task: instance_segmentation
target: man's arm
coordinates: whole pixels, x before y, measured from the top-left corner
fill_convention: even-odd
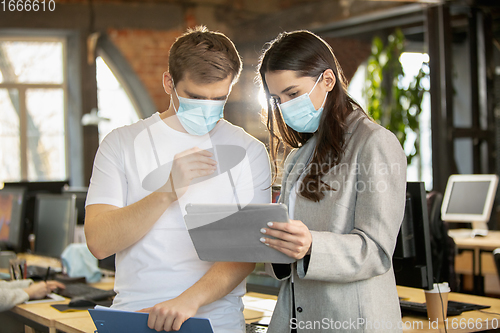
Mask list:
[[[210,152],[195,147],[175,155],[169,179],[165,185],[156,192],[149,195],[133,204],[120,208],[116,206],[107,204],[92,204],[87,206],[85,221],[85,234],[88,248],[96,258],[101,259],[105,258],[132,245],[142,238],[152,227],[170,205],[185,193],[191,181],[195,178],[205,176],[214,172],[216,163],[213,159]]]
[[[154,192],[141,200],[131,205],[121,208],[112,205],[98,204],[90,205],[86,207],[85,223],[85,233],[87,244],[89,249],[96,258],[101,259],[105,258],[130,246],[142,238],[152,227],[165,211],[176,199],[172,193],[158,192]]]
[[[255,267],[255,263],[221,262],[216,262],[213,265],[202,278],[176,298],[157,304],[153,307],[140,310],[140,312],[149,312],[148,327],[157,331],[178,331],[184,321],[195,315],[200,307],[211,303],[225,296],[234,289],[252,272]]]

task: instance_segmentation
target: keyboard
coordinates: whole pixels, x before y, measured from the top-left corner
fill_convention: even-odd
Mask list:
[[[250,323],[252,324],[246,324],[246,333],[266,333],[268,328],[269,327],[257,324]]]
[[[84,283],[72,283],[70,284],[66,284],[66,289],[58,289],[56,293],[62,296],[70,298],[83,297],[88,300],[96,301],[103,300],[116,295],[116,293],[112,290],[104,290],[96,288]]]
[[[452,316],[459,315],[463,312],[489,308],[491,307],[489,306],[467,303],[452,301],[448,301],[447,316]],[[403,312],[407,311],[411,312],[420,313],[427,316],[427,310],[426,303],[420,303],[400,300],[400,305],[402,313]]]

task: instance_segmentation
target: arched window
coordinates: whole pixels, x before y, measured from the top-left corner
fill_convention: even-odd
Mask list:
[[[98,123],[99,137],[100,143],[106,135],[114,129],[123,126],[132,124],[140,119],[139,114],[131,99],[120,82],[114,74],[102,56],[96,58],[96,69],[99,116],[108,120],[103,120]]]

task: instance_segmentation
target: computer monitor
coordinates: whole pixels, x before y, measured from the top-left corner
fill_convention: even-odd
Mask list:
[[[498,176],[494,174],[484,174],[482,175],[451,175],[448,180],[441,208],[441,216],[443,221],[450,222],[469,222],[473,225],[472,236],[479,235],[486,236],[488,232],[487,222],[489,221],[496,193],[498,182]]]
[[[69,185],[69,180],[63,180],[61,181],[30,181],[8,182],[4,182],[4,188],[21,187],[25,188],[28,194],[33,192],[42,193],[52,193],[56,194],[58,193],[62,193],[63,187]]]
[[[21,252],[24,221],[24,216],[25,188],[12,188],[10,189],[4,189],[0,190],[0,249],[19,251]]]
[[[433,276],[430,234],[425,187],[423,182],[407,182],[407,189],[405,211],[393,257],[393,266],[397,285],[419,288],[422,289],[432,289],[433,283]]]
[[[58,194],[62,193],[64,186],[68,186],[69,182],[67,179],[62,181],[49,181],[33,182],[29,181],[9,182],[4,182],[4,189],[23,188],[26,190],[25,194],[24,217],[25,221],[22,239],[21,251],[24,251],[30,248],[28,241],[29,235],[33,233],[34,223],[35,217],[36,195],[40,193],[51,193]]]
[[[36,206],[34,232],[35,236],[35,253],[41,255],[59,258],[66,247],[73,242],[76,222],[76,195],[71,195],[38,194],[36,198]]]

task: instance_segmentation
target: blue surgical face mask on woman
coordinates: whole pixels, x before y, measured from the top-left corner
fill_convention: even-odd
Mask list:
[[[279,105],[285,123],[297,132],[306,133],[313,133],[318,129],[324,104],[329,93],[327,92],[321,107],[317,111],[315,108],[310,98],[310,95],[320,80],[323,74],[321,73],[311,91],[291,100]]]
[[[201,136],[206,134],[212,130],[220,119],[224,116],[224,106],[227,100],[207,100],[191,99],[179,97],[174,86],[174,91],[179,101],[179,108],[175,110],[175,103],[173,106],[179,120],[184,128],[189,134]]]

